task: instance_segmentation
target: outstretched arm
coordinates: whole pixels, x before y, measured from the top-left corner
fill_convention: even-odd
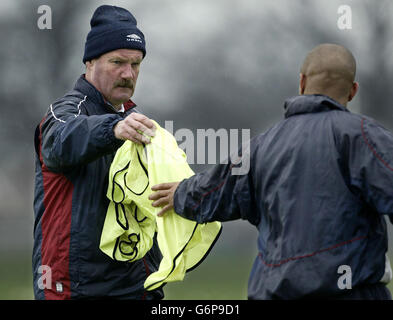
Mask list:
[[[251,166],[248,171],[241,174],[234,174],[236,166],[230,162],[226,164],[218,164],[208,171],[197,174],[180,182],[160,184],[152,187],[152,191],[157,191],[148,198],[154,201],[152,205],[156,207],[163,207],[158,215],[162,216],[163,214],[172,209],[178,214],[185,218],[202,223],[216,221],[226,221],[238,219],[245,219],[249,221],[253,224],[259,223],[259,217],[254,196],[254,191]]]

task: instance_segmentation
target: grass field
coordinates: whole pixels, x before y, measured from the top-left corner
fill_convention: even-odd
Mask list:
[[[247,299],[247,286],[248,276],[252,265],[253,259],[252,254],[242,255],[237,252],[217,255],[211,255],[196,269],[188,273],[183,281],[174,283],[169,283],[164,287],[165,299],[176,300],[196,299],[205,300],[240,300]],[[20,253],[16,255],[9,255],[1,254],[0,271],[0,300],[28,300],[33,299],[31,268],[31,261],[29,253]],[[393,293],[393,281],[387,286]]]
[[[177,300],[194,299],[208,300],[215,299],[222,300],[243,299],[247,299],[247,283],[253,260],[252,256],[236,257],[232,254],[224,255],[210,255],[199,267],[188,273],[183,281],[168,284],[164,287],[165,299]],[[7,255],[3,253],[1,256],[0,269],[0,300],[33,300],[31,266],[31,259],[29,253],[21,253],[17,255]]]

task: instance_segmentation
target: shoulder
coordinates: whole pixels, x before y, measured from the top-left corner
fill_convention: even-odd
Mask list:
[[[392,133],[376,120],[368,116],[360,114],[349,112],[340,112],[336,111],[331,113],[333,118],[332,124],[336,133],[341,134],[353,136],[360,136],[364,138],[365,134],[370,133],[376,134],[377,133],[383,133],[391,137]]]
[[[78,108],[78,106],[80,107],[83,103],[87,102],[88,98],[87,96],[76,90],[73,90],[68,92],[63,96],[57,99],[51,104],[53,108],[57,108],[63,106],[67,106],[74,107]]]
[[[47,112],[47,116],[50,116],[56,119],[66,114],[72,114],[75,116],[82,114],[86,114],[86,108],[88,101],[88,97],[80,92],[75,90],[71,90],[63,96],[57,99],[49,105]]]
[[[393,151],[393,133],[384,127],[379,123],[375,120],[369,117],[363,116],[361,123],[361,135],[364,145],[383,163],[393,172],[393,161],[392,157]]]
[[[368,155],[372,156],[380,160],[380,162],[393,168],[391,156],[393,153],[393,133],[387,129],[375,119],[361,114],[347,113],[340,121],[339,119],[335,125],[335,132],[337,139],[344,148],[355,153],[363,156]]]
[[[50,123],[55,120],[63,123],[67,121],[70,116],[75,117],[79,116],[81,114],[86,114],[86,105],[88,98],[80,92],[73,90],[67,93],[63,96],[59,98],[52,102],[49,106],[42,122],[43,124]]]

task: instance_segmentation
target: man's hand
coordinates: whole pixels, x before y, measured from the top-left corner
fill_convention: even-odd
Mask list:
[[[165,183],[156,185],[151,188],[154,191],[158,191],[154,193],[153,193],[149,196],[149,200],[155,200],[152,204],[153,207],[163,207],[161,211],[156,215],[162,217],[167,211],[173,209],[173,200],[175,192],[180,182],[174,182],[172,183]]]
[[[125,118],[125,119],[118,122],[113,128],[114,134],[117,139],[124,140],[130,140],[138,144],[144,143],[146,144],[150,143],[150,139],[140,133],[142,132],[150,137],[154,137],[156,129],[154,123],[147,117],[141,114],[136,113],[132,113]]]

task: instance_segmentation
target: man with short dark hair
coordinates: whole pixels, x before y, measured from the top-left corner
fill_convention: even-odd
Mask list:
[[[157,244],[140,260],[132,263],[113,261],[99,249],[101,233],[109,202],[106,197],[109,169],[117,149],[128,139],[136,143],[149,143],[147,136],[154,136],[155,127],[152,121],[138,112],[130,99],[134,92],[141,63],[146,53],[144,36],[137,26],[136,18],[124,8],[104,5],[96,9],[91,20],[91,30],[87,37],[83,61],[86,65],[86,73],[78,79],[73,90],[51,104],[46,115],[37,128],[35,134],[36,166],[34,208],[35,214],[33,260],[34,295],[36,299],[73,299],[96,298],[137,299],[160,299],[164,296],[161,288],[148,293],[144,289],[144,282],[149,274],[157,270],[161,257]]]
[[[150,196],[154,206],[163,207],[159,215],[173,208],[177,214],[200,223],[245,219],[257,227],[259,232],[258,251],[249,280],[248,299],[286,299],[317,298],[340,299],[392,299],[386,285],[393,275],[386,255],[388,242],[384,214],[393,217],[393,135],[371,118],[352,113],[345,106],[352,100],[359,88],[355,80],[356,64],[352,54],[344,47],[333,44],[322,44],[311,51],[307,56],[301,70],[298,96],[287,99],[285,103],[285,118],[264,133],[250,140],[250,149],[241,156],[250,158],[250,171],[243,175],[232,175],[232,168],[238,166],[238,161],[214,166],[211,170],[197,174],[179,183],[166,183],[151,187],[157,192]]]

